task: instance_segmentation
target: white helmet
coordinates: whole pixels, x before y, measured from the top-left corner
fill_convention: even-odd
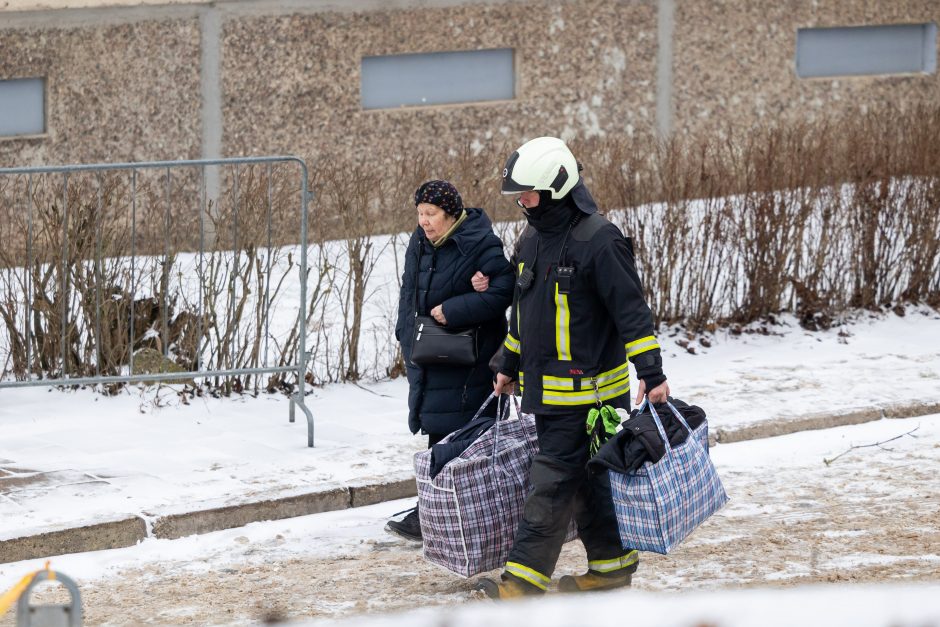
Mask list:
[[[526,191],[550,191],[553,201],[565,197],[579,181],[579,164],[562,139],[551,137],[540,137],[531,140],[519,147],[508,159],[502,173],[502,194],[514,194]]]

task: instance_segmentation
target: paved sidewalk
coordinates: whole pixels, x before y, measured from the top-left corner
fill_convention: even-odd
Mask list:
[[[136,390],[110,399],[87,390],[68,392],[36,389],[4,390],[0,410],[0,563],[74,552],[129,546],[147,537],[174,538],[269,520],[358,506],[415,495],[410,460],[427,442],[406,432],[406,383],[398,380],[364,386],[338,385],[315,390],[308,400],[316,419],[316,449],[306,448],[306,423],[288,423],[288,402],[281,396],[226,399],[182,399],[172,388]],[[892,315],[826,333],[807,333],[796,327],[774,327],[735,337],[726,334],[704,341],[663,333],[667,371],[675,396],[705,406],[713,435],[719,444],[887,418],[940,414],[940,316],[928,310],[899,318]]]

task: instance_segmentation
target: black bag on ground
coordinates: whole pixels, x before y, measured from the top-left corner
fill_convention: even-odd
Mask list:
[[[439,324],[433,317],[418,315],[415,318],[415,333],[412,347],[411,362],[417,365],[441,365],[470,366],[475,364],[478,356],[477,328],[461,329],[450,329]]]

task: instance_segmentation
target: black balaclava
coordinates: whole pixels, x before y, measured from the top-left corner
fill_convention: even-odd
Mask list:
[[[539,190],[539,206],[524,210],[524,214],[529,224],[533,226],[537,231],[549,233],[562,230],[568,226],[574,216],[574,212],[578,211],[569,194],[559,199],[552,199],[550,190]]]

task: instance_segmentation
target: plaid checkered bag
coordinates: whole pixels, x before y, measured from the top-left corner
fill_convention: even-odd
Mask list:
[[[534,417],[521,412],[514,396],[517,419],[509,419],[509,402],[499,409],[497,422],[471,444],[457,457],[446,464],[436,477],[430,478],[431,450],[417,453],[414,459],[417,483],[424,555],[427,560],[461,576],[467,577],[502,567],[511,549],[526,497],[530,488],[529,473],[532,457],[539,452]],[[569,540],[578,535],[573,526],[569,531]],[[491,395],[477,414],[493,399]]]
[[[626,474],[609,470],[614,504],[620,534],[624,547],[665,554],[680,543],[698,526],[727,502],[728,498],[708,453],[707,420],[695,430],[690,429],[688,424],[674,406],[668,404],[675,416],[691,433],[681,445],[671,447],[662,424],[654,408],[650,403],[649,408],[666,447],[666,454],[656,463],[646,462],[641,468]]]

